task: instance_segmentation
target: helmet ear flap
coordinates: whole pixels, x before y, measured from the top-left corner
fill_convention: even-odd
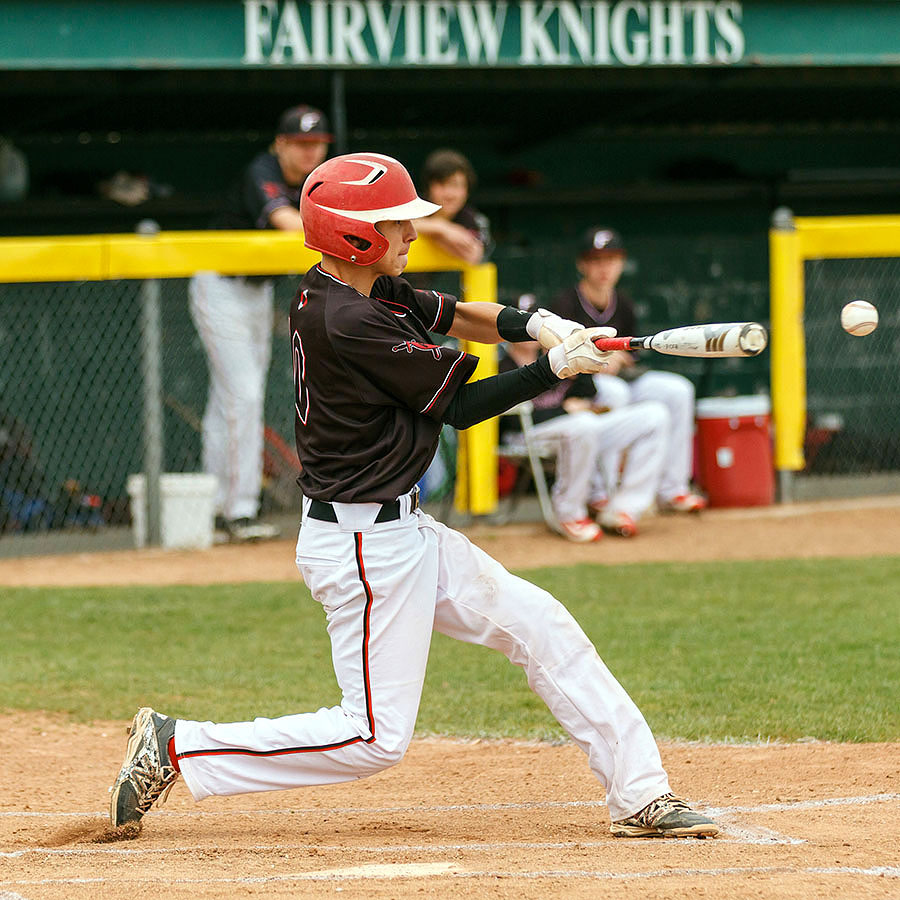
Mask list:
[[[348,257],[343,257],[358,265],[369,265],[375,262],[385,254],[390,243],[378,232],[377,227],[371,226],[371,234],[364,238],[358,233],[360,229],[356,227],[353,231],[340,235],[348,248]],[[357,226],[361,223],[352,223]]]

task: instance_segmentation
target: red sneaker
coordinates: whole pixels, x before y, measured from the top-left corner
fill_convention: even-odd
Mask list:
[[[602,530],[595,522],[587,518],[583,519],[560,523],[563,534],[568,540],[575,542],[584,543],[594,542],[602,539]]]
[[[628,538],[635,536],[638,532],[637,524],[629,515],[623,512],[619,512],[607,511],[601,516],[600,523],[603,529],[609,533]]]
[[[687,493],[678,495],[660,504],[660,511],[694,513],[699,512],[707,507],[707,501],[701,494]]]

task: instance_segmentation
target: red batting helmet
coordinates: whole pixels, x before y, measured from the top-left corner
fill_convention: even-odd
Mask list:
[[[360,152],[335,157],[322,163],[307,177],[301,193],[300,210],[304,226],[306,247],[364,266],[377,262],[387,252],[388,242],[375,228],[375,223],[388,220],[407,220],[429,215],[438,210],[439,206],[419,198],[411,178],[404,166],[394,158],[371,152]],[[363,243],[362,250],[347,238],[355,238]]]

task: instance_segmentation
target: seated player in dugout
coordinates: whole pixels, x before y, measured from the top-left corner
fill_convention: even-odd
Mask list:
[[[719,827],[672,793],[656,742],[640,711],[600,658],[590,640],[564,606],[544,590],[512,574],[459,533],[419,509],[415,485],[431,461],[444,421],[464,429],[541,393],[561,379],[601,371],[607,358],[592,342],[612,329],[586,329],[543,310],[530,313],[488,302],[458,303],[451,295],[415,290],[401,277],[416,233],[412,220],[435,211],[434,205],[418,197],[407,170],[396,159],[376,153],[362,152],[336,157],[313,170],[300,193],[306,245],[323,256],[302,280],[290,312],[294,373],[293,396],[297,450],[302,466],[302,521],[295,555],[299,571],[313,598],[325,611],[335,674],[343,697],[338,707],[225,724],[168,717],[144,706],[134,718],[123,765],[111,789],[110,815],[113,826],[134,825],[181,775],[194,799],[357,780],[400,762],[413,736],[433,631],[498,650],[527,672],[528,682],[587,757],[587,763],[604,789],[615,836],[711,836]],[[530,365],[469,384],[478,358],[428,341],[429,330],[483,343],[538,341],[550,351]]]
[[[429,238],[448,253],[471,265],[479,265],[488,255],[491,248],[490,224],[488,218],[470,205],[469,199],[477,181],[476,174],[470,162],[463,154],[451,149],[439,149],[427,156],[422,171],[421,181],[425,198],[439,208],[428,216],[418,218],[413,222],[418,234]]]
[[[629,351],[614,351],[605,371],[594,376],[597,405],[614,410],[634,403],[652,401],[663,404],[669,412],[669,437],[658,488],[657,507],[662,512],[698,512],[707,506],[706,498],[690,489],[693,460],[693,443],[695,412],[695,391],[691,380],[675,372],[651,370]],[[554,312],[585,327],[606,326],[615,328],[620,336],[633,336],[639,333],[634,303],[629,293],[618,286],[626,262],[626,250],[619,232],[607,227],[593,227],[584,234],[577,249],[575,265],[580,277],[576,284],[560,292],[549,305]]]
[[[654,502],[668,439],[669,415],[663,404],[651,401],[628,405],[613,411],[598,412],[594,405],[595,389],[590,375],[581,374],[571,379],[558,380],[556,385],[533,399],[534,436],[538,439],[551,441],[556,448],[556,465],[551,497],[554,513],[563,536],[572,542],[588,543],[600,540],[604,532],[628,538],[638,534],[638,523]],[[535,362],[541,349],[537,342],[507,343],[505,356],[500,363],[500,371]],[[518,417],[506,416],[500,422],[501,439],[507,432],[518,430]]]

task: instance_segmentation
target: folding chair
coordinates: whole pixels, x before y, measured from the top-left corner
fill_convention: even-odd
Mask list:
[[[511,459],[528,460],[531,479],[517,478],[506,512],[498,515],[499,521],[508,521],[522,493],[530,480],[534,483],[543,517],[548,527],[556,533],[563,533],[552,507],[545,469],[545,464],[555,462],[558,447],[555,441],[536,437],[534,433],[533,406],[529,400],[512,407],[501,415],[514,415],[518,417],[521,431],[517,434],[508,435],[498,446],[498,455]]]

